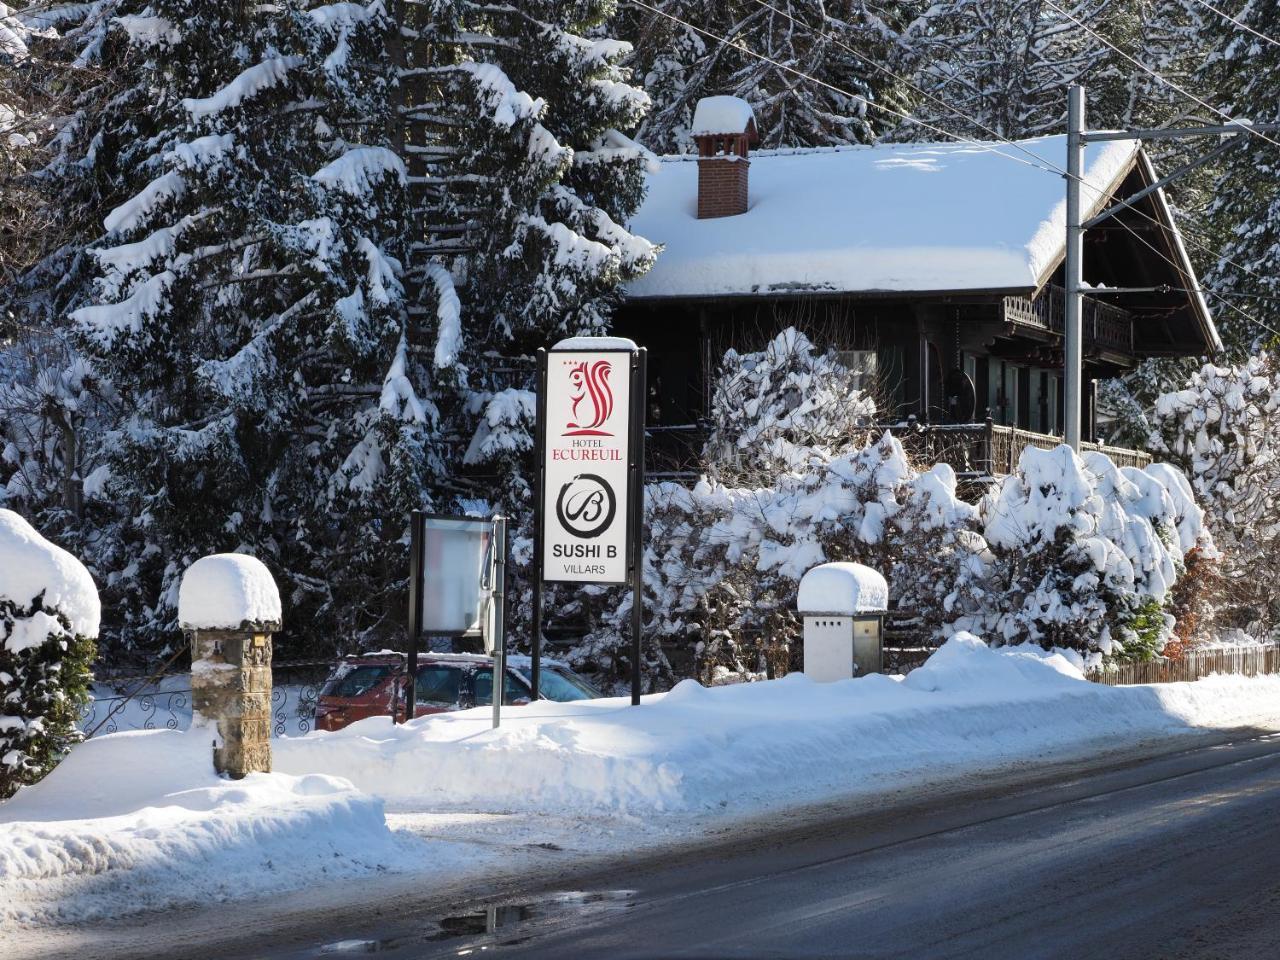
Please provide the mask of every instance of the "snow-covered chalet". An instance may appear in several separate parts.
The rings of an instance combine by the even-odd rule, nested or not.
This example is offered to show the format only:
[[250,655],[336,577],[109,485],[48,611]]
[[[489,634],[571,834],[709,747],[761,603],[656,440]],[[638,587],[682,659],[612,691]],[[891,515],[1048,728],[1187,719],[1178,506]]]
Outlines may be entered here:
[[[1006,473],[1025,444],[1051,445],[1063,427],[1063,263],[1065,252],[1065,136],[1050,136],[1008,144],[929,143],[752,151],[756,138],[750,107],[737,98],[717,97],[699,103],[692,128],[699,154],[663,157],[648,176],[648,193],[630,228],[664,247],[651,271],[629,285],[614,330],[648,347],[651,470],[679,474],[698,445],[716,364],[727,348],[758,350],[781,329],[796,324],[820,345],[835,346],[853,368],[874,375],[888,422],[915,420],[915,432],[933,436],[931,453],[974,475]],[[1222,345],[1165,198],[1158,188],[1085,233],[1084,279],[1092,289],[1083,312],[1086,386],[1082,416],[1087,439],[1099,439],[1094,383],[1132,368],[1145,357],[1212,355]],[[1136,139],[1088,146],[1082,192],[1087,218],[1156,182],[1153,166]],[[1144,463],[1143,455],[1109,448],[1119,461]]]

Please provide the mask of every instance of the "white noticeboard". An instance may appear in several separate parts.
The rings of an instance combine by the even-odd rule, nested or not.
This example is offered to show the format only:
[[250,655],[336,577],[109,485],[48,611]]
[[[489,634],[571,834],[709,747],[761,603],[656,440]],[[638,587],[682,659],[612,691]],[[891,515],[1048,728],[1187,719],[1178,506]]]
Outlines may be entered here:
[[631,406],[631,352],[623,350],[552,351],[547,355],[543,460],[543,577],[544,581],[619,584],[627,582]]
[[423,520],[422,558],[422,617],[421,632],[426,634],[473,635],[482,633],[488,597],[483,584],[487,579],[485,568],[494,524],[488,520],[455,517],[425,516]]

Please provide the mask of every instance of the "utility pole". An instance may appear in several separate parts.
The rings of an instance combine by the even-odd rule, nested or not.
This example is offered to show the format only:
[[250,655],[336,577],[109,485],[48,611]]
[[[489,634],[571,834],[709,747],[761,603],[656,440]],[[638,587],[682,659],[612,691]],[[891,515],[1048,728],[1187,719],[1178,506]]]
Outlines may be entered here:
[[1066,244],[1064,269],[1065,305],[1064,315],[1065,337],[1064,372],[1065,390],[1065,440],[1074,452],[1079,452],[1081,440],[1082,369],[1082,323],[1083,299],[1081,291],[1083,279],[1082,272],[1083,236],[1081,202],[1081,180],[1084,174],[1085,128],[1085,110],[1084,87],[1072,84],[1068,91],[1067,173],[1066,196]]
[[[1064,326],[1065,439],[1074,451],[1079,452],[1081,440],[1081,409],[1083,397],[1082,351],[1083,339],[1083,236],[1086,231],[1113,217],[1198,167],[1248,139],[1250,134],[1264,136],[1269,133],[1280,133],[1280,124],[1236,120],[1227,124],[1176,128],[1135,129],[1087,131],[1086,126],[1085,91],[1081,84],[1068,87],[1068,109],[1066,199],[1066,244],[1064,270],[1065,305]],[[1084,154],[1086,144],[1123,140],[1141,141],[1216,137],[1223,139],[1218,146],[1122,200],[1117,200],[1082,224],[1081,183],[1085,171]],[[1107,288],[1109,294],[1147,292],[1149,288]],[[1204,299],[1192,277],[1187,277],[1189,295]]]

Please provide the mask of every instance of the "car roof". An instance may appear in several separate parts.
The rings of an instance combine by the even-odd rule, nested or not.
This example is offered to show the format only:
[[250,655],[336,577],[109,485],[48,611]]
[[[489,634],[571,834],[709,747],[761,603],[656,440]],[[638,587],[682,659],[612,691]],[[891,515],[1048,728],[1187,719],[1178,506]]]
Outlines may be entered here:
[[[492,665],[493,657],[489,654],[430,652],[422,652],[418,654],[418,665],[437,663],[463,665]],[[339,658],[339,662],[354,666],[363,665],[401,665],[407,661],[407,655],[402,652],[384,649],[376,652],[349,655]],[[506,668],[531,668],[532,658],[526,655],[508,654],[506,658]],[[568,664],[556,659],[543,657],[542,662],[543,666],[565,669],[571,669]]]

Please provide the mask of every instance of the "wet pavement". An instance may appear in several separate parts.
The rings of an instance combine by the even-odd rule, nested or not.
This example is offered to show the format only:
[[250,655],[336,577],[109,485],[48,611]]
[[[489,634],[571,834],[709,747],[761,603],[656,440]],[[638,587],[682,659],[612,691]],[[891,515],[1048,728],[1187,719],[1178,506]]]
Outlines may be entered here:
[[1181,753],[1006,795],[991,795],[908,815],[835,821],[792,836],[780,817],[778,836],[641,866],[625,865],[584,878],[584,888],[463,906],[440,916],[379,921],[374,932],[346,930],[277,952],[222,953],[227,958],[253,955],[266,960],[375,954],[417,960],[442,957],[601,958],[985,958],[1167,958],[1173,960],[1272,960],[1280,955],[1280,737],[1260,737]]

